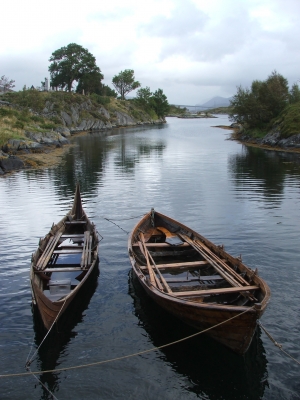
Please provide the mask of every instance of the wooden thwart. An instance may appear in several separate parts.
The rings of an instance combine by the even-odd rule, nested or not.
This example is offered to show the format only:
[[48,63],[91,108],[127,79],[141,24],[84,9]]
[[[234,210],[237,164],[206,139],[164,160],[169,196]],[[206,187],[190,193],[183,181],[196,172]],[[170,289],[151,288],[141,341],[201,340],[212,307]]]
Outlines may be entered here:
[[56,267],[52,268],[47,268],[42,272],[68,272],[76,271],[80,271],[84,270],[80,267]]
[[[180,270],[187,269],[199,268],[204,267],[210,265],[208,261],[193,261],[191,262],[186,262],[162,264],[156,264],[156,267],[159,269],[182,269]],[[146,267],[140,266],[141,270],[146,269]]]
[[[145,245],[148,249],[148,247],[167,248],[170,248],[170,246],[169,244],[164,242],[162,243],[155,243],[150,242],[146,243],[145,241]],[[185,247],[190,247],[190,244],[189,244],[185,242],[180,245],[180,248]],[[133,244],[133,247],[138,247],[138,243],[134,243],[136,244]]]
[[197,296],[197,297],[206,295],[223,294],[233,293],[240,292],[246,292],[256,290],[260,288],[257,286],[248,286],[246,287],[235,287],[227,288],[211,289],[199,290],[195,291],[175,292],[171,293],[175,296],[182,297],[186,297]]

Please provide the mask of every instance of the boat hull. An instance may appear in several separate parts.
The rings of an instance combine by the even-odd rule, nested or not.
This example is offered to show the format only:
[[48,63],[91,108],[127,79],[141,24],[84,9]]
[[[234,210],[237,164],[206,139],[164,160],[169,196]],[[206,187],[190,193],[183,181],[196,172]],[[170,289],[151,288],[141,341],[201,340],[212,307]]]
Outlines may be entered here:
[[[37,249],[32,258],[30,273],[33,305],[37,307],[45,329],[49,330],[52,326],[68,309],[75,297],[79,296],[90,277],[94,276],[93,272],[98,266],[99,258],[98,260],[99,241],[95,226],[91,222],[83,209],[81,201],[79,186],[77,184],[73,205],[70,211],[57,224],[53,224],[49,233],[41,240]],[[60,275],[68,279],[60,279]],[[59,261],[62,256],[64,261]]]
[[[162,214],[155,212],[155,221],[153,221],[153,214],[149,213],[135,226],[130,235],[128,241],[128,246],[129,256],[134,274],[149,297],[161,307],[168,312],[178,318],[185,323],[202,332],[231,349],[236,353],[243,354],[248,350],[256,330],[257,322],[265,310],[270,298],[270,290],[267,284],[253,271],[242,263],[241,260],[235,258],[226,253],[224,249],[219,247],[186,226]],[[235,304],[218,304],[201,301],[201,291],[198,297],[195,295],[188,295],[183,298],[176,296],[176,293],[169,293],[155,285],[150,283],[149,274],[145,273],[146,269],[142,264],[140,254],[137,258],[137,243],[140,232],[147,233],[153,224],[165,225],[166,227],[174,232],[183,232],[191,236],[195,240],[200,240],[211,252],[215,252],[223,260],[227,259],[228,264],[233,263],[238,266],[238,272],[243,273],[244,276],[251,275],[251,279],[258,288],[255,293],[259,300],[246,306]],[[170,247],[174,253],[176,253],[175,247]]]

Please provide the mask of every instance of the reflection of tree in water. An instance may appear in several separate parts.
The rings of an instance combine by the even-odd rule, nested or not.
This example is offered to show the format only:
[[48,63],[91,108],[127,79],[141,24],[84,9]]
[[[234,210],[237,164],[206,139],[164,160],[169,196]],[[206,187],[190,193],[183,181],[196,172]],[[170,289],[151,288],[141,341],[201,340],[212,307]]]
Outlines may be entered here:
[[166,145],[160,140],[155,143],[152,141],[145,141],[145,140],[141,143],[128,143],[124,135],[121,140],[118,154],[114,161],[117,168],[123,172],[133,174],[135,165],[139,162],[141,158],[145,158],[156,157],[157,159],[161,158]]
[[[272,198],[274,201],[274,195],[282,195],[284,188],[284,181],[287,174],[292,175],[299,175],[300,171],[300,159],[298,154],[287,153],[274,151],[267,151],[259,148],[243,146],[243,153],[231,155],[229,158],[229,170],[232,174],[234,178],[234,182],[237,188],[242,188],[251,192],[261,190],[266,198]],[[252,179],[255,179],[255,185],[252,180]]]
[[[267,362],[259,330],[254,337],[248,352],[243,356],[238,355],[208,337],[201,335],[160,350],[161,357],[164,362],[171,363],[172,369],[182,376],[187,378],[189,383],[183,388],[188,392],[196,393],[200,398],[233,399],[258,399],[263,397],[265,388],[268,384],[267,379]],[[135,314],[139,320],[142,327],[148,334],[154,346],[158,347],[168,343],[176,341],[197,332],[166,312],[152,301],[143,290],[136,278],[132,277],[132,272],[129,272],[129,293],[133,299]]]
[[[68,346],[71,339],[77,336],[77,332],[73,329],[83,320],[83,313],[88,307],[90,301],[98,285],[99,267],[99,263],[86,283],[86,285],[82,288],[73,301],[65,314],[63,314],[57,325],[54,326],[39,350],[37,354],[37,370],[53,370],[61,364],[59,360],[68,349]],[[42,374],[37,378],[54,394],[59,391],[60,376],[60,372],[56,372]],[[38,347],[47,333],[43,326],[38,310],[34,307],[33,314],[36,347]],[[43,392],[41,398],[49,400],[53,398],[51,394],[43,387],[41,386]]]
[[67,190],[71,190],[75,191],[76,182],[79,181],[82,193],[87,192],[91,194],[97,191],[102,178],[106,170],[109,157],[113,151],[117,154],[114,160],[115,166],[123,173],[133,173],[134,167],[139,161],[140,157],[151,156],[161,157],[164,149],[165,145],[161,139],[156,141],[144,139],[141,141],[131,138],[130,132],[134,129],[127,128],[107,133],[102,132],[98,133],[92,133],[74,138],[75,146],[65,155],[63,163],[49,172],[55,176],[54,181],[58,183],[60,194],[62,197],[68,196]]

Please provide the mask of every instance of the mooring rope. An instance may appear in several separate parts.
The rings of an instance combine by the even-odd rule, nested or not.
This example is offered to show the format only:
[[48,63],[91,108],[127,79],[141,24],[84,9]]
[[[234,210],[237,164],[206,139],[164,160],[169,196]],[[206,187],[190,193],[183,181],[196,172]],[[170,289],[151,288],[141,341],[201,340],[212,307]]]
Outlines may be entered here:
[[[106,217],[101,217],[104,219],[113,224],[123,231],[128,235],[129,233],[115,222],[114,223],[115,218],[114,220]],[[119,221],[125,221],[137,218],[140,218],[147,214],[141,214],[143,215],[128,217],[130,218],[125,218],[117,219],[118,222]]]
[[[31,364],[34,360],[34,358],[38,352],[40,348],[51,331],[53,327],[58,319],[65,305],[66,301],[66,298],[60,310],[52,324],[50,328],[46,334],[38,347],[32,357],[31,357],[28,361],[29,355],[31,352],[32,346],[29,353],[27,359],[25,366],[27,368],[29,368]],[[32,374],[34,374],[33,372]]]
[[[53,399],[58,400],[56,396],[55,398],[55,395],[50,391],[51,390],[47,388],[45,384],[42,383],[44,382],[41,382],[39,378],[32,372],[33,377],[41,384],[46,391],[52,395]],[[29,369],[30,371],[30,368]]]
[[160,346],[123,356],[118,357],[111,359],[85,364],[74,366],[49,370],[29,372],[17,373],[10,374],[0,375],[0,378],[17,377],[22,377],[34,374],[54,373],[71,370],[90,367],[105,364],[110,362],[123,360],[155,351],[174,345],[200,335],[226,323],[236,318],[237,318],[251,310],[255,309],[255,305],[238,314],[230,318],[211,327],[205,329],[201,331],[183,338]]
[[300,365],[300,362],[293,357],[284,350],[283,351],[283,346],[276,341],[275,340],[271,335],[264,327],[259,321],[258,324],[266,334],[268,337],[274,344],[277,347],[287,356]]

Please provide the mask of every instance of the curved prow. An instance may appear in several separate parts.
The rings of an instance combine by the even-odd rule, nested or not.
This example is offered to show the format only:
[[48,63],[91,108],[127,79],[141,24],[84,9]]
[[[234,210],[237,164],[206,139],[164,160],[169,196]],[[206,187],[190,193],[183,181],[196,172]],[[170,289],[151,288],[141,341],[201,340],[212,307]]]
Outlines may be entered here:
[[76,185],[76,189],[75,193],[73,206],[72,209],[72,214],[74,217],[74,219],[79,220],[83,217],[83,211],[80,192],[80,186],[78,182]]

